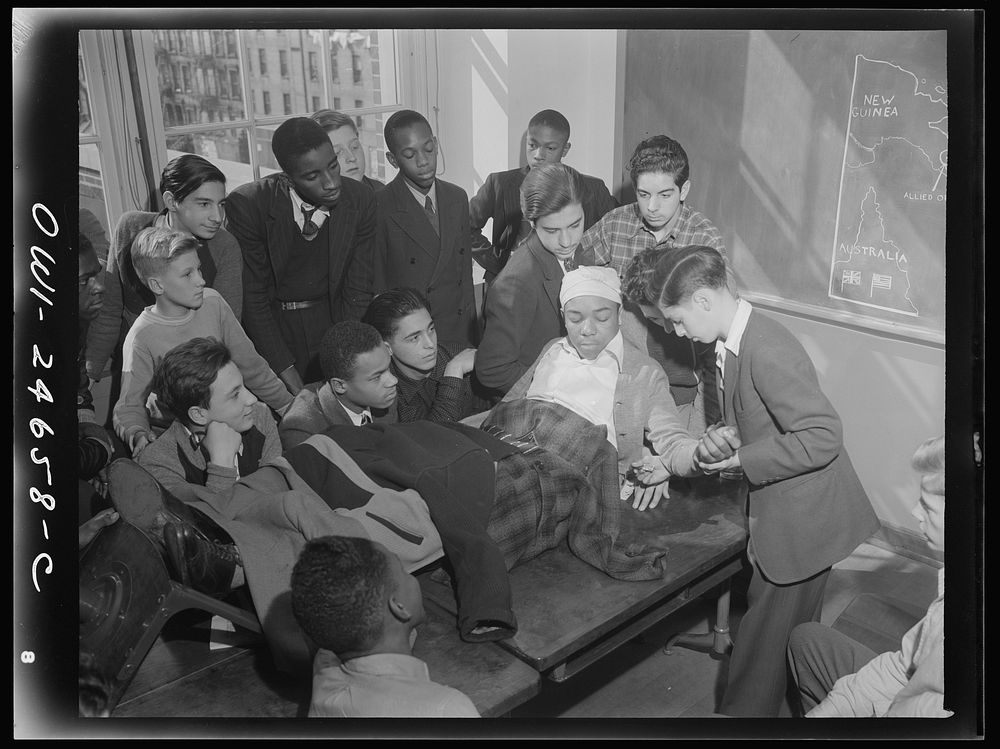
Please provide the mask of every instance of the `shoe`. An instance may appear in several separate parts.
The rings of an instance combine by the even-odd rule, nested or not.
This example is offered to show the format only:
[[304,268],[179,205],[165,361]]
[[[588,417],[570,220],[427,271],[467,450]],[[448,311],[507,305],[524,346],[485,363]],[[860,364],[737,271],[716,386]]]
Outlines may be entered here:
[[190,506],[166,491],[152,475],[132,459],[122,458],[112,462],[108,469],[109,489],[112,503],[123,519],[140,529],[162,551],[164,544],[163,530],[168,522],[194,526],[211,541],[230,545],[234,541],[223,528],[197,508]]
[[165,525],[163,533],[168,559],[178,580],[188,587],[216,598],[222,598],[233,589],[232,583],[238,566],[243,565],[237,548],[233,545],[214,542],[191,525],[170,522]]

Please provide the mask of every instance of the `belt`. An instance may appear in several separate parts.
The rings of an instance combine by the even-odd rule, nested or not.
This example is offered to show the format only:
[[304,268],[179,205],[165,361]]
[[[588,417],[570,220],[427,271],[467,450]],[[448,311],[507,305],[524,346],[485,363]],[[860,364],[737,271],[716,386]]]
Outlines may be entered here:
[[279,303],[282,310],[285,311],[307,309],[322,303],[324,299],[315,299],[315,300],[284,302]]

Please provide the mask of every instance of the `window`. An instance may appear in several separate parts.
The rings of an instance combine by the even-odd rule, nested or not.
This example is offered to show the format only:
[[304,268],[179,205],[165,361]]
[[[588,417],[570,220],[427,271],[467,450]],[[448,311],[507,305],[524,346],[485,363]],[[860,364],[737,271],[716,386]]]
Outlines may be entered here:
[[[181,153],[196,153],[214,162],[227,176],[228,190],[279,169],[269,145],[273,132],[286,116],[308,116],[321,108],[341,109],[344,105],[370,109],[363,117],[347,111],[358,123],[360,137],[367,157],[369,175],[386,181],[395,175],[385,159],[382,130],[386,116],[403,107],[396,79],[396,56],[399,35],[418,40],[416,32],[372,29],[353,30],[259,29],[185,31],[181,34],[204,34],[215,55],[192,58],[169,50],[170,30],[141,31],[140,77],[146,69],[159,72],[159,89],[150,89],[145,106],[155,150],[152,155],[153,171],[158,175],[167,161]],[[173,65],[201,66],[204,70],[205,92],[178,91],[163,79]],[[366,76],[363,85],[341,84],[338,75],[338,58],[349,54],[359,70],[368,70],[372,60],[378,57],[380,76]],[[278,60],[278,75],[268,76],[268,61]],[[227,42],[231,39],[236,45],[228,56]],[[382,111],[370,112],[373,100]]]
[[361,59],[360,55],[352,48],[351,51],[351,60],[353,75],[353,82],[356,84],[360,84],[362,80]]

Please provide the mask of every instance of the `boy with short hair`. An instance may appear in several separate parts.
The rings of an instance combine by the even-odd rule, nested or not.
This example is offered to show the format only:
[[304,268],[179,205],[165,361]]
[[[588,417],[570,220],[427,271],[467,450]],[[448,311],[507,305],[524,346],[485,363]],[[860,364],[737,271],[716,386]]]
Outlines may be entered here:
[[753,570],[747,595],[748,609],[741,622],[730,662],[728,684],[718,712],[731,716],[778,717],[786,694],[786,650],[792,628],[801,623],[818,620],[829,570],[880,528],[878,520],[844,446],[840,417],[820,387],[815,368],[801,343],[781,324],[755,310],[732,289],[723,256],[711,247],[692,246],[665,253],[657,265],[650,285],[657,293],[659,310],[680,336],[715,345],[726,428],[737,427],[740,442],[730,457],[716,462],[696,461],[704,471],[741,468],[749,522],[748,554]]
[[426,663],[411,654],[417,626],[425,620],[421,587],[415,578],[404,570],[399,558],[382,545],[363,538],[330,536],[311,540],[302,551],[291,575],[291,596],[293,612],[300,626],[320,648],[315,657],[310,717],[480,717],[470,698],[457,690],[431,681]]
[[176,346],[165,355],[157,366],[152,385],[158,399],[176,418],[169,428],[140,454],[138,461],[173,495],[183,500],[193,498],[188,484],[202,485],[217,495],[228,491],[240,478],[256,471],[262,464],[281,456],[281,448],[275,422],[268,408],[246,387],[241,373],[225,344],[213,338],[197,337]]
[[[725,257],[726,251],[720,232],[704,215],[692,209],[686,201],[691,186],[689,158],[679,142],[665,135],[658,135],[639,142],[627,164],[636,194],[636,202],[612,210],[583,236],[574,261],[578,265],[611,265],[625,280],[631,261],[642,253],[665,252],[684,246],[699,245],[712,247]],[[646,320],[641,312],[630,305],[625,310],[623,326],[629,336],[665,369],[677,407],[695,403],[701,379],[704,402],[698,417],[704,416],[704,424],[713,424],[720,418],[714,395],[715,386],[714,359],[712,348],[686,341]]]
[[375,237],[375,200],[372,191],[353,179],[342,180],[336,150],[321,125],[306,117],[290,117],[275,130],[270,146],[282,170],[233,189],[226,201],[227,227],[240,243],[244,265],[244,297],[243,324],[257,349],[294,396],[305,384],[320,379],[318,346],[329,326],[344,319],[360,319],[371,298],[371,266]]
[[206,287],[200,272],[200,261],[197,254],[198,241],[193,237],[166,229],[150,227],[137,234],[131,250],[132,260],[138,275],[156,296],[156,302],[142,312],[130,330],[123,345],[123,379],[122,394],[114,409],[115,431],[136,457],[156,436],[151,428],[146,406],[155,367],[163,356],[174,347],[195,337],[216,337],[231,350],[233,361],[250,389],[269,406],[280,414],[291,404],[292,396],[256,350],[228,305],[218,292]]
[[460,349],[477,345],[479,334],[474,300],[468,196],[461,187],[436,178],[438,143],[425,117],[412,110],[400,110],[387,120],[384,130],[388,161],[400,172],[385,188],[376,193],[377,211],[377,234],[374,267],[374,294],[398,287],[413,286],[425,293],[434,311],[440,341],[450,347]]
[[[817,622],[801,624],[791,633],[788,656],[807,718],[850,717],[905,717],[912,718],[949,717],[954,712],[944,708],[944,571],[943,566],[938,573],[938,596],[929,606],[924,617],[903,635],[899,650],[878,654],[839,631]],[[920,496],[911,513],[918,519],[930,549],[944,552],[945,480],[945,437],[940,436],[923,441],[912,458],[912,466],[920,475]]]
[[[511,253],[520,242],[531,234],[531,226],[523,217],[520,204],[520,187],[525,177],[532,168],[545,164],[559,163],[570,150],[570,124],[563,114],[547,108],[534,115],[528,123],[526,143],[527,166],[489,174],[482,186],[470,202],[470,212],[473,252],[477,261],[487,272],[487,281],[495,277],[505,265]],[[617,205],[603,181],[599,178],[581,174],[584,188],[581,200],[584,211],[584,229],[588,229]],[[482,234],[482,228],[492,218],[492,242]]]
[[396,422],[397,379],[390,370],[391,358],[388,348],[376,329],[367,324],[355,321],[343,321],[329,328],[321,344],[320,359],[324,381],[308,385],[299,392],[279,425],[279,432],[283,447],[288,449],[336,424],[362,426],[376,421],[389,423]]

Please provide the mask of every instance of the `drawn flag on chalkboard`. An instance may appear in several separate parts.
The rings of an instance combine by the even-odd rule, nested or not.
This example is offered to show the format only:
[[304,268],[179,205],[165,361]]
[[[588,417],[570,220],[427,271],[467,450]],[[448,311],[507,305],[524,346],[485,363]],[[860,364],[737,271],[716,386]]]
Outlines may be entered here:
[[875,289],[880,289],[891,290],[893,279],[891,275],[879,274],[872,274],[871,290],[873,293]]
[[862,281],[862,275],[860,271],[854,270],[845,270],[842,275],[842,285],[861,285]]

